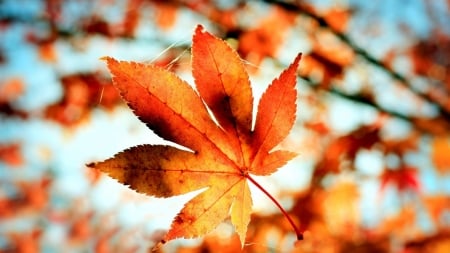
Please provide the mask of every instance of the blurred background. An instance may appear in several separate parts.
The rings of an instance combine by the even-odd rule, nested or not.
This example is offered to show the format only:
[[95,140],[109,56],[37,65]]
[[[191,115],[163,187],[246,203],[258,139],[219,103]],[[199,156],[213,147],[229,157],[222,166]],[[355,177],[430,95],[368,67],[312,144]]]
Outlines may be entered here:
[[[196,193],[167,199],[159,199],[138,194],[103,174],[86,168],[85,164],[105,159],[125,148],[139,144],[164,142],[141,123],[123,102],[111,84],[110,76],[100,58],[104,56],[155,64],[170,69],[192,84],[190,61],[191,36],[198,23],[237,49],[250,73],[256,100],[270,82],[302,51],[303,56],[298,73],[298,106],[297,121],[291,134],[279,147],[300,153],[298,157],[269,177],[257,177],[258,181],[279,200],[305,233],[305,241],[296,242],[295,234],[281,213],[267,197],[252,188],[254,210],[243,252],[450,252],[450,1],[441,0],[367,1],[350,0],[290,1],[218,1],[202,0],[182,1],[120,0],[0,0],[0,252],[146,252],[160,239],[183,204]],[[240,243],[229,221],[225,222],[206,237],[192,240],[177,240],[167,243],[159,252],[240,252]]]

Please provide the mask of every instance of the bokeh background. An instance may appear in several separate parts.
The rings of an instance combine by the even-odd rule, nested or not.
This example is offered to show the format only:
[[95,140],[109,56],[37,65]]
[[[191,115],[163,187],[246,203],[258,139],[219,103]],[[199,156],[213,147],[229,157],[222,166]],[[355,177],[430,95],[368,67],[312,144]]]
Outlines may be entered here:
[[[297,121],[290,135],[280,146],[299,153],[298,157],[269,177],[257,178],[282,204],[305,233],[305,240],[297,243],[293,231],[278,209],[264,195],[252,188],[254,210],[243,252],[450,252],[450,1],[441,0],[367,1],[360,0],[318,1],[221,1],[199,0],[186,1],[116,0],[0,0],[0,252],[146,252],[160,239],[183,204],[197,193],[166,199],[159,199],[138,194],[101,173],[86,168],[85,164],[108,158],[125,148],[142,143],[166,143],[142,124],[125,105],[111,84],[110,76],[100,58],[104,56],[155,64],[170,69],[191,83],[190,62],[191,37],[197,24],[229,42],[242,56],[250,74],[256,100],[273,79],[290,63],[299,51],[304,54],[298,73],[298,110]],[[204,238],[168,242],[159,252],[240,252],[240,244],[229,221],[225,222]]]

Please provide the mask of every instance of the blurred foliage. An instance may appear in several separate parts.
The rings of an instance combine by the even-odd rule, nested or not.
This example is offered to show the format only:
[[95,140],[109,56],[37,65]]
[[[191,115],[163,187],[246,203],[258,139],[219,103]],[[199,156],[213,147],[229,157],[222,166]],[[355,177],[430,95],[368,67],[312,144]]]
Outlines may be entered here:
[[[305,233],[305,240],[297,242],[284,217],[277,212],[254,212],[243,252],[450,252],[450,32],[448,28],[450,13],[450,2],[420,0],[395,3],[401,1],[339,1],[334,4],[311,1],[220,1],[198,0],[191,1],[111,0],[83,1],[56,0],[36,1],[31,0],[9,1],[0,1],[0,133],[0,252],[144,252],[164,234],[157,230],[147,231],[141,226],[127,227],[113,221],[117,210],[128,201],[144,199],[126,192],[120,199],[121,203],[100,211],[86,200],[105,179],[104,175],[86,169],[84,165],[99,156],[91,154],[73,164],[79,177],[87,182],[85,193],[72,197],[59,192],[61,173],[67,168],[56,168],[59,154],[66,142],[56,144],[48,139],[48,145],[35,143],[29,135],[8,135],[15,124],[35,126],[39,120],[49,128],[62,130],[62,139],[67,140],[80,133],[103,111],[111,117],[125,106],[116,92],[98,58],[79,58],[76,66],[66,60],[96,52],[141,58],[128,60],[151,61],[181,74],[189,68],[189,40],[174,37],[189,25],[193,29],[198,22],[213,28],[216,35],[234,43],[255,79],[262,78],[284,68],[297,52],[303,53],[299,74],[298,118],[293,133],[282,143],[283,147],[300,153],[300,158],[291,165],[308,177],[307,184],[294,189],[284,188],[282,182],[274,186],[279,197]],[[205,238],[189,243],[172,243],[163,247],[160,252],[239,252],[239,239],[230,232],[233,228],[227,222]],[[38,72],[44,67],[50,70],[59,94],[41,103],[33,102],[47,94],[45,88],[51,83],[39,83],[39,76],[25,68],[36,68]],[[157,52],[133,52],[130,47],[155,46]],[[118,52],[113,45],[129,45]],[[288,176],[288,180],[302,182],[306,180]],[[415,12],[406,16],[406,6]],[[86,147],[97,141],[92,138]]]

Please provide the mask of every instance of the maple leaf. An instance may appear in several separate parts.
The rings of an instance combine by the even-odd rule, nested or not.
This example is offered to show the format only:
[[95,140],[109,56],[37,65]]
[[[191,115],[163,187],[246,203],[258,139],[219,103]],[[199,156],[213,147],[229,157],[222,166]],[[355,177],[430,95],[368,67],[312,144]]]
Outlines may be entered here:
[[88,73],[90,74],[76,74],[64,76],[61,79],[64,92],[62,99],[58,102],[47,107],[45,111],[45,116],[50,119],[58,122],[66,126],[70,126],[78,124],[89,115],[91,109],[96,106],[101,106],[106,109],[112,110],[121,100],[117,91],[110,83],[110,81],[106,81],[100,78],[95,74]]
[[381,176],[381,190],[384,190],[389,183],[391,183],[400,191],[404,191],[410,189],[414,191],[418,192],[420,188],[420,183],[418,177],[418,173],[416,168],[411,166],[406,165],[402,165],[396,169],[386,169]]
[[118,61],[109,57],[104,58],[113,77],[113,83],[136,115],[160,137],[186,147],[189,151],[166,145],[142,145],[129,148],[102,162],[87,165],[102,171],[138,192],[157,197],[169,197],[205,188],[205,190],[186,203],[173,221],[170,229],[161,242],[163,243],[176,238],[189,238],[198,237],[212,230],[229,216],[243,245],[251,214],[252,202],[248,181],[254,184],[266,194],[281,210],[294,228],[300,240],[302,235],[279,203],[259,184],[249,174],[269,175],[297,155],[292,152],[272,149],[287,136],[295,121],[297,92],[295,88],[296,82],[296,74],[301,54],[297,56],[294,61],[267,89],[260,99],[254,130],[252,130],[253,98],[249,78],[244,66],[237,53],[222,40],[206,32],[200,24],[194,32],[192,50],[192,69],[198,93],[187,83],[177,77],[174,73],[154,65],[148,65],[132,62]]
[[0,164],[3,163],[12,167],[18,167],[24,164],[24,158],[22,154],[22,148],[20,143],[7,143],[5,144],[0,144]]
[[265,57],[274,57],[277,53],[278,49],[285,39],[287,34],[288,28],[295,22],[295,15],[281,8],[272,8],[266,17],[259,22],[256,26],[242,33],[239,38],[239,46],[238,50],[245,59],[250,61],[254,64],[259,65]]
[[432,146],[432,160],[438,172],[443,173],[443,174],[449,171],[450,169],[450,158],[448,154],[450,153],[450,142],[448,138],[442,137],[440,138],[438,137],[433,139]]
[[23,80],[20,78],[16,77],[8,80],[2,81],[0,79],[0,104],[9,103],[17,99],[24,93],[24,89],[25,85]]

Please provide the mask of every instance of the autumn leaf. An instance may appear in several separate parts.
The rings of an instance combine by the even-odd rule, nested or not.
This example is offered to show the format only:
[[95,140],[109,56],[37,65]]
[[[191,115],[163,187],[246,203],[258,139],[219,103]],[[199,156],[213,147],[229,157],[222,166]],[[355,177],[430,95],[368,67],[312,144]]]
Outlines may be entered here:
[[43,62],[47,62],[51,63],[56,62],[58,57],[54,42],[50,41],[50,42],[40,44],[38,50],[39,56],[42,60]]
[[20,78],[16,77],[3,81],[0,80],[0,104],[4,104],[9,103],[17,99],[24,93],[24,89],[25,85],[23,80]]
[[354,182],[348,181],[350,182],[340,182],[333,186],[324,193],[325,196],[322,203],[322,214],[328,228],[331,233],[345,235],[354,235],[357,229],[358,220],[360,219],[359,214],[358,200],[360,195],[357,186]]
[[39,252],[41,247],[41,241],[40,239],[43,233],[44,232],[40,229],[35,229],[35,228],[30,231],[19,232],[14,232],[9,235],[8,236],[10,240],[12,243],[12,245],[8,245],[11,250],[11,251],[8,252],[23,252],[30,253]]
[[450,150],[450,143],[449,139],[444,136],[440,138],[434,138],[433,142],[432,143],[432,160],[438,172],[444,174],[450,170],[450,158],[449,154]]
[[141,7],[142,9],[142,0],[131,0],[127,2],[127,9],[126,14],[123,21],[122,22],[123,29],[122,33],[127,37],[133,37],[134,34],[136,29],[139,24],[140,16],[140,12],[139,11]]
[[281,44],[283,43],[287,35],[288,28],[295,22],[295,15],[280,8],[272,8],[265,18],[260,21],[256,26],[242,33],[239,38],[239,45],[238,50],[243,56],[247,60],[258,66],[265,57],[275,57]]
[[70,126],[78,124],[89,115],[90,111],[93,107],[100,106],[106,109],[112,110],[121,100],[117,90],[110,85],[110,81],[106,81],[96,76],[96,74],[91,73],[87,74],[76,74],[64,76],[61,79],[64,92],[62,99],[58,102],[47,107],[45,111],[45,115],[47,118],[60,123],[66,126]]
[[437,195],[430,196],[426,196],[422,197],[422,201],[424,204],[432,221],[436,224],[437,227],[446,226],[445,223],[441,222],[443,218],[450,209],[450,196],[443,194],[435,194]]
[[328,173],[338,173],[343,159],[347,159],[354,163],[357,154],[360,149],[369,149],[375,144],[379,141],[379,127],[376,125],[367,125],[369,126],[364,126],[353,131],[347,135],[342,136],[334,140],[328,145],[324,151],[323,157],[316,166],[315,175],[322,176]]
[[[310,54],[305,56],[303,60],[302,68],[300,68],[300,73],[301,75],[313,77],[315,79],[319,79],[323,87],[329,88],[332,83],[333,79],[341,79],[343,78],[346,67],[350,66],[354,60],[355,56],[354,52],[344,46],[339,44],[323,43],[314,44],[314,48]],[[319,78],[315,78],[316,73],[321,73]]]
[[394,169],[386,169],[381,176],[381,190],[384,190],[388,184],[392,184],[400,191],[412,190],[416,192],[420,191],[420,183],[418,177],[418,172],[416,168],[411,166],[406,165],[402,165],[398,168]]
[[155,21],[158,25],[158,26],[164,30],[168,30],[174,26],[177,19],[178,9],[176,5],[170,2],[160,1],[156,1],[154,2],[155,12]]
[[22,154],[22,148],[20,143],[11,143],[1,144],[0,142],[0,164],[3,163],[12,167],[18,167],[23,165],[24,163],[24,158]]
[[348,22],[352,13],[352,11],[348,9],[332,8],[331,9],[326,11],[326,13],[322,14],[324,19],[328,22],[329,26],[333,28],[336,31],[343,33],[345,32],[348,26]]
[[192,66],[197,92],[187,83],[171,72],[155,65],[148,65],[132,62],[118,61],[109,57],[104,58],[113,77],[114,84],[135,114],[152,130],[162,138],[176,143],[190,149],[185,150],[165,145],[142,145],[129,148],[102,162],[87,165],[102,171],[138,192],[157,197],[168,197],[182,194],[201,189],[207,188],[185,204],[173,221],[170,229],[164,237],[162,243],[177,238],[190,238],[202,236],[216,227],[229,216],[243,247],[252,207],[252,201],[248,181],[254,184],[266,194],[280,209],[294,228],[300,240],[302,235],[282,207],[250,174],[267,175],[273,173],[297,154],[287,151],[273,150],[288,134],[294,123],[296,111],[296,73],[301,55],[297,56],[294,61],[268,88],[260,100],[254,129],[252,130],[253,97],[249,78],[245,68],[237,53],[222,40],[206,32],[200,24],[194,32],[192,50]]

